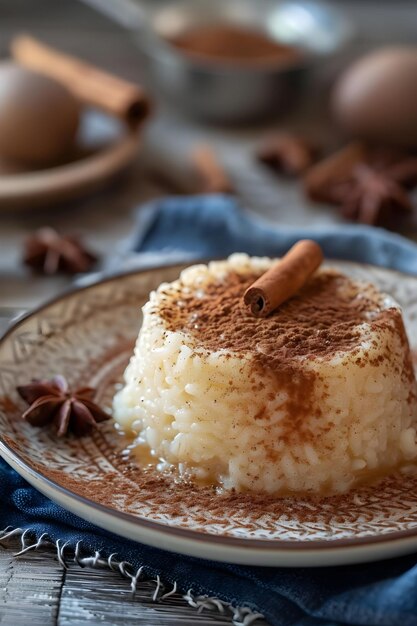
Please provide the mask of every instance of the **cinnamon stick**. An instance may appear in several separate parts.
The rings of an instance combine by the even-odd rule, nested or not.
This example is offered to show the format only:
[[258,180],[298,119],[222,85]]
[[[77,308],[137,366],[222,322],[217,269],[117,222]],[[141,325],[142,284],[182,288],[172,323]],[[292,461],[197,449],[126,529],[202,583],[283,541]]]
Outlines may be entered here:
[[150,109],[150,102],[144,91],[140,86],[115,76],[77,58],[63,53],[27,35],[20,35],[13,39],[11,46],[11,52],[14,59],[24,66],[49,76],[59,81],[67,87],[80,101],[103,110],[122,119],[130,125],[135,127],[148,116]]
[[224,169],[218,160],[216,155],[212,148],[205,145],[201,145],[194,149],[191,155],[191,159],[192,165],[197,175],[199,188],[203,193],[233,193],[233,185]]
[[320,265],[323,259],[323,254],[319,245],[311,240],[299,240],[287,253],[284,257],[275,264],[249,287],[244,294],[244,302],[249,308],[251,313],[256,317],[265,317],[298,292]]

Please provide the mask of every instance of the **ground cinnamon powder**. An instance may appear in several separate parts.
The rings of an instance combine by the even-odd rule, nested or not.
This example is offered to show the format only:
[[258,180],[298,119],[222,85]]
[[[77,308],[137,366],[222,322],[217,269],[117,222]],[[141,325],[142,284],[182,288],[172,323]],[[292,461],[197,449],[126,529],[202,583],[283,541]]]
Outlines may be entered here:
[[[261,275],[255,273],[243,274],[232,272],[223,280],[212,283],[204,287],[204,298],[194,293],[186,294],[181,287],[177,293],[168,290],[166,299],[159,308],[159,313],[171,331],[183,330],[198,339],[198,343],[212,351],[224,349],[239,353],[250,353],[257,362],[268,369],[282,368],[286,363],[293,362],[296,357],[332,357],[336,351],[350,349],[357,341],[359,334],[358,326],[368,320],[365,313],[370,310],[375,311],[374,291],[369,297],[359,291],[354,282],[337,272],[329,270],[315,274],[299,292],[265,319],[258,319],[251,315],[243,301],[244,291]],[[175,305],[178,300],[182,301],[180,306]]]
[[[202,524],[203,529],[209,523],[215,527],[218,534],[230,535],[230,518],[237,525],[242,524],[246,532],[260,529],[258,520],[262,520],[262,527],[276,531],[277,525],[284,524],[290,519],[291,523],[320,525],[322,532],[333,533],[336,524],[353,524],[365,519],[372,520],[375,506],[375,489],[372,481],[347,494],[330,496],[309,494],[295,498],[290,496],[280,498],[262,493],[226,491],[220,492],[214,487],[205,487],[175,480],[173,476],[159,472],[155,467],[143,468],[124,459],[116,450],[110,428],[105,425],[106,436],[100,431],[93,434],[84,452],[79,449],[80,440],[70,439],[64,440],[69,449],[69,458],[80,459],[91,466],[93,476],[87,477],[80,470],[71,472],[57,464],[56,451],[46,452],[44,462],[39,464],[27,455],[24,444],[20,446],[18,442],[5,436],[6,443],[23,457],[27,464],[41,474],[72,492],[108,507],[134,515],[141,511],[143,504],[149,503],[150,514],[144,516],[151,519],[156,515],[158,520],[165,515],[178,520],[176,525],[186,527]],[[386,478],[374,477],[380,483],[378,492],[391,494],[403,484],[405,490],[416,490],[417,477],[408,476],[406,482],[403,476],[397,474]],[[101,465],[94,456],[86,456],[96,451],[96,446],[106,456],[106,462]],[[113,465],[114,470],[109,469]]]
[[224,23],[195,26],[167,39],[173,46],[190,55],[216,62],[228,63],[233,62],[241,64],[266,63],[283,63],[295,61],[300,58],[301,54],[299,50],[294,47],[278,43],[264,33],[247,27]]
[[[321,396],[318,395],[316,381],[321,378],[320,373],[305,366],[305,361],[316,358],[331,359],[338,351],[358,351],[357,366],[364,366],[366,357],[370,363],[370,357],[359,356],[360,325],[364,323],[382,326],[394,332],[392,316],[402,317],[396,310],[386,311],[378,307],[378,292],[370,285],[364,291],[352,280],[336,271],[324,270],[316,273],[297,294],[264,319],[255,318],[244,304],[243,293],[259,277],[257,273],[243,274],[231,272],[223,279],[204,286],[204,294],[183,290],[181,284],[178,290],[168,287],[164,298],[155,313],[163,318],[168,329],[174,331],[183,331],[196,339],[196,345],[211,351],[224,350],[232,355],[250,355],[254,373],[247,381],[255,394],[262,390],[258,386],[272,377],[276,380],[272,388],[287,391],[287,399],[282,407],[285,415],[282,420],[282,439],[287,442],[312,442],[324,434],[317,424],[321,415],[326,392],[326,385],[321,385]],[[270,415],[267,402],[254,418],[265,421],[266,431]],[[387,351],[378,355],[378,361],[370,365],[378,366],[391,356]],[[409,368],[404,368],[404,376],[408,375]],[[367,315],[370,310],[373,316],[371,321]],[[275,453],[271,446],[271,462]],[[404,333],[403,341],[407,341]]]

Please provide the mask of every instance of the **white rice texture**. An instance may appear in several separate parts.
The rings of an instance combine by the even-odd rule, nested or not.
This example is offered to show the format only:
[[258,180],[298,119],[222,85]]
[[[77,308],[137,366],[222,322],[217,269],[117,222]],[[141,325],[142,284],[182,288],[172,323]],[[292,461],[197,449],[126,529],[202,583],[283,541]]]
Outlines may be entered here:
[[[379,476],[417,457],[416,431],[417,407],[408,398],[416,393],[415,380],[404,384],[403,368],[405,347],[398,334],[381,330],[375,343],[369,324],[364,323],[354,359],[350,351],[341,351],[329,359],[303,359],[303,367],[319,373],[314,392],[315,402],[320,405],[321,414],[307,418],[309,431],[316,435],[307,440],[296,429],[288,436],[288,416],[283,408],[288,392],[278,388],[276,379],[252,371],[250,354],[242,357],[223,350],[212,352],[199,345],[190,333],[168,331],[164,320],[154,312],[167,285],[163,284],[150,295],[150,300],[143,308],[143,323],[133,355],[125,373],[125,385],[114,397],[114,417],[121,430],[133,437],[138,456],[150,452],[161,467],[174,466],[180,473],[194,480],[220,485],[224,488],[280,495],[295,493],[331,494],[343,492],[372,476]],[[234,254],[226,261],[194,266],[181,273],[181,289],[204,290],[204,285],[225,275],[231,270],[242,272],[267,269],[273,261],[265,258],[251,258],[242,254]],[[255,376],[262,377],[263,389],[255,394],[247,381]],[[399,307],[390,297],[380,294],[386,308]],[[373,366],[379,356],[388,349],[391,357]],[[367,357],[364,365],[356,364],[362,355]]]

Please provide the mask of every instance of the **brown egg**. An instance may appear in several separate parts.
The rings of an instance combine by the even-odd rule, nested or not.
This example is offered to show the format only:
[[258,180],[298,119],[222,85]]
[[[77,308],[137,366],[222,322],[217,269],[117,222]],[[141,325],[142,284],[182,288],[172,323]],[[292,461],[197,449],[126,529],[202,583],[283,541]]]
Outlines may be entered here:
[[31,167],[52,165],[65,157],[73,145],[79,122],[80,107],[73,95],[62,85],[53,79],[11,63],[0,64],[0,157],[5,160],[17,161]]
[[378,50],[362,58],[345,71],[336,85],[332,97],[332,107],[334,115],[341,128],[350,135],[360,138],[390,143],[405,146],[417,146],[417,47],[386,47]]

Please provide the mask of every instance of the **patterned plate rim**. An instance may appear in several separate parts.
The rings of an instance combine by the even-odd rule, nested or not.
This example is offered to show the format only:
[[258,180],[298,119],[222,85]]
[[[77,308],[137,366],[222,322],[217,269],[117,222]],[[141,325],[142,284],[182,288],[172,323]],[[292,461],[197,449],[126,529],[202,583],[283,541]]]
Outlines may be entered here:
[[[208,543],[226,547],[253,549],[272,552],[293,551],[311,552],[318,551],[332,552],[347,548],[390,545],[414,538],[417,540],[417,528],[394,531],[376,536],[371,536],[326,540],[321,539],[307,540],[259,539],[214,535],[196,530],[173,527],[163,523],[126,513],[99,503],[72,491],[36,470],[4,440],[0,432],[0,455],[20,473],[16,466],[25,473],[48,486],[49,490],[57,491],[63,496],[81,505],[131,525],[143,527],[160,535],[167,535],[189,540],[195,543]],[[0,348],[22,324],[63,300],[70,299],[81,292],[93,289],[99,285],[113,282],[131,276],[138,276],[166,269],[183,268],[191,262],[188,258],[186,262],[161,265],[154,265],[141,269],[131,270],[105,277],[88,284],[68,289],[22,316],[0,337]],[[383,271],[399,278],[414,277],[417,285],[417,277],[411,274],[369,264],[352,262],[341,259],[326,259],[326,262],[338,261],[359,268],[366,268]],[[207,263],[210,259],[194,259],[193,263]]]

